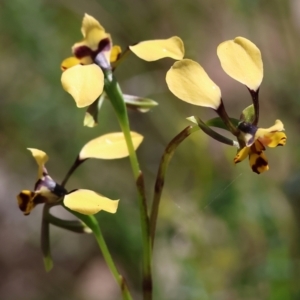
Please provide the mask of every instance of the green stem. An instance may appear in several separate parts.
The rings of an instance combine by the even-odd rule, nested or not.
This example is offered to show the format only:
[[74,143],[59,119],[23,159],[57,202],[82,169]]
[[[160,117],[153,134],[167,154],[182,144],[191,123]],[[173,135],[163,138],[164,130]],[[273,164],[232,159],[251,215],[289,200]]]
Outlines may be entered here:
[[50,232],[49,223],[47,220],[47,215],[51,206],[52,205],[46,204],[45,204],[43,208],[42,220],[41,233],[41,247],[43,255],[44,265],[47,272],[49,272],[53,267],[53,263],[51,255],[50,242]]
[[225,109],[222,99],[221,98],[221,103],[219,107],[215,110],[220,117],[223,121],[227,127],[230,132],[235,136],[238,137],[239,135],[239,131],[234,125],[231,121]]
[[248,89],[251,95],[253,103],[255,115],[254,121],[251,123],[256,126],[257,126],[259,118],[259,89],[256,91],[249,89]]
[[152,208],[150,216],[150,231],[152,248],[153,249],[155,236],[157,219],[161,197],[164,185],[165,177],[168,166],[171,160],[176,149],[188,136],[194,132],[198,131],[200,128],[197,126],[188,126],[172,139],[170,143],[167,146],[161,159],[155,182],[154,195],[152,204]]
[[87,160],[88,159],[81,160],[79,159],[79,155],[78,155],[75,160],[74,162],[65,176],[65,177],[62,182],[61,185],[63,187],[64,187],[71,176],[74,172],[83,162]]
[[138,192],[138,199],[140,214],[140,220],[142,233],[143,249],[143,292],[144,300],[152,300],[152,265],[151,267],[152,253],[150,235],[149,219],[147,207],[143,177],[140,169],[138,160],[131,137],[128,116],[122,92],[117,82],[111,73],[106,73],[105,91],[111,101],[116,113],[127,144],[131,166],[132,168]]
[[132,300],[132,297],[129,291],[125,278],[120,274],[119,273],[110,253],[103,236],[101,231],[100,228],[99,224],[94,216],[89,216],[80,214],[65,207],[67,210],[78,218],[91,229],[96,239],[98,245],[101,251],[105,261],[115,279],[120,287],[122,295],[123,300]]

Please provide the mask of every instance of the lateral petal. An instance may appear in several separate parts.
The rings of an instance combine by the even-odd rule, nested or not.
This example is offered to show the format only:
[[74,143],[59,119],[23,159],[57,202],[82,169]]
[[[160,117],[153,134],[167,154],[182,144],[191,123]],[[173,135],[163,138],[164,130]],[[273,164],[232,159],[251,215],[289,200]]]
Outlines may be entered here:
[[139,43],[135,45],[129,46],[130,50],[136,55],[140,58],[146,61],[155,61],[164,58],[169,57],[174,59],[179,60],[183,59],[184,55],[184,45],[181,39],[176,36],[174,36],[168,39],[164,39],[144,41]]
[[[81,160],[89,158],[106,159],[116,159],[120,158],[127,157],[129,154],[126,141],[123,132],[114,132],[116,133],[111,133],[103,135],[90,141],[84,146],[80,152],[79,157]],[[135,151],[139,146],[143,140],[143,136],[135,132],[131,132],[131,137]]]
[[263,64],[260,51],[254,43],[247,39],[242,37],[238,37],[233,40],[229,40],[222,43],[218,46],[217,50],[217,54],[220,60],[222,68],[229,76],[247,86],[250,90],[257,91],[261,84],[263,77]]
[[90,190],[81,189],[75,191],[68,194],[64,197],[64,205],[70,209],[86,215],[92,215],[97,213],[102,210],[111,213],[115,213],[118,207],[119,200],[112,200],[94,192]]
[[42,177],[44,166],[48,160],[49,158],[47,154],[43,151],[38,149],[32,148],[26,148],[29,150],[36,161],[38,165],[38,179],[40,179]]
[[191,104],[200,106],[209,107],[214,109],[218,108],[221,102],[221,93],[220,89],[209,77],[202,67],[196,62],[192,60],[188,59],[183,59],[183,60],[175,62],[168,72],[167,71],[166,80],[168,87],[173,94],[180,99]]
[[78,108],[89,106],[91,104],[99,97],[103,90],[104,82],[104,76],[102,71],[95,63],[90,65],[77,65],[63,72],[61,78],[62,85],[65,91],[72,95]]
[[251,152],[249,156],[249,162],[250,166],[255,173],[259,174],[264,172],[268,170],[269,169],[268,162],[268,161],[263,151],[258,153],[254,152]]

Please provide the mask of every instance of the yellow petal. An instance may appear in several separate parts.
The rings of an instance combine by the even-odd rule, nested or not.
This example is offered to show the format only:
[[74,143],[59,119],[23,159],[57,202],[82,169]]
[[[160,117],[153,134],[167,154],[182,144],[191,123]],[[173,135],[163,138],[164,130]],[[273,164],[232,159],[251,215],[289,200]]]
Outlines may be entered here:
[[249,147],[245,147],[243,148],[240,150],[239,150],[237,154],[234,158],[234,163],[236,164],[242,161],[249,155],[250,149]]
[[[121,158],[125,157],[129,155],[126,142],[124,136],[122,132],[117,132],[115,133],[111,133],[103,135],[88,142],[82,149],[79,155],[79,157],[81,160],[89,158],[106,159],[114,159]],[[135,132],[131,132],[131,136],[133,143],[135,151],[143,140],[143,136]]]
[[[268,139],[267,137],[266,143],[264,142],[263,141],[264,137],[269,135],[269,133],[273,133],[275,132],[282,131],[284,130],[284,126],[282,122],[280,120],[276,120],[274,125],[270,127],[265,129],[266,128],[258,128],[255,135],[255,139],[259,139],[266,145],[268,145]],[[272,146],[275,147],[277,146]]]
[[111,50],[110,57],[110,63],[112,63],[116,62],[119,58],[122,52],[121,47],[117,45],[114,45]]
[[115,213],[118,207],[119,200],[112,200],[94,192],[90,190],[81,189],[75,191],[68,194],[64,197],[64,205],[70,209],[83,214],[87,215],[91,215],[95,214],[100,211],[103,210],[110,213]]
[[222,43],[218,46],[217,50],[217,54],[220,60],[223,70],[230,76],[236,80],[247,86],[251,90],[257,91],[262,81],[263,77],[263,64],[260,51],[254,43],[245,38],[241,37],[238,37],[233,40],[229,40]]
[[275,132],[273,133],[265,133],[263,137],[259,137],[258,140],[263,144],[267,146],[273,148],[271,147],[283,146],[286,144],[286,140],[287,138],[285,133],[283,132]]
[[87,106],[91,104],[99,97],[103,90],[104,82],[104,76],[102,71],[96,64],[86,65],[87,66],[78,65],[71,68],[62,73],[61,80],[63,88],[73,97],[78,107],[83,107]]
[[186,102],[199,106],[210,107],[214,109],[218,108],[221,102],[221,92],[219,88],[209,77],[202,67],[196,62],[192,60],[188,59],[184,59],[174,63],[170,70],[167,72],[166,79],[167,84],[171,92],[180,99]]
[[263,172],[268,170],[269,168],[267,159],[264,153],[262,152],[257,153],[253,152],[251,152],[249,156],[249,162],[250,166],[254,172],[258,174],[263,173]]
[[105,32],[105,30],[96,19],[91,16],[85,13],[82,24],[81,31],[84,37],[84,41],[75,44],[72,48],[74,54],[76,48],[83,46],[87,46],[89,49],[94,51],[97,50],[101,41],[108,38],[111,43],[111,39],[109,34]]
[[97,20],[93,17],[88,14],[85,13],[82,23],[81,31],[84,37],[92,30],[97,29],[105,32],[105,30]]
[[45,164],[48,160],[49,158],[47,154],[45,152],[38,149],[32,148],[27,148],[31,153],[35,159],[38,165],[38,178],[39,180],[42,176],[43,172],[43,168]]
[[259,152],[265,151],[265,147],[264,146],[259,140],[255,140],[254,144],[251,146],[252,152],[261,153]]
[[129,46],[130,50],[136,55],[140,58],[146,61],[155,61],[164,58],[168,57],[172,58],[176,60],[181,60],[184,56],[184,45],[181,39],[178,36],[174,36],[168,39],[154,40],[144,41],[139,43],[135,45]]
[[72,67],[81,63],[80,60],[75,57],[68,57],[70,58],[66,58],[61,64],[61,70],[64,71]]

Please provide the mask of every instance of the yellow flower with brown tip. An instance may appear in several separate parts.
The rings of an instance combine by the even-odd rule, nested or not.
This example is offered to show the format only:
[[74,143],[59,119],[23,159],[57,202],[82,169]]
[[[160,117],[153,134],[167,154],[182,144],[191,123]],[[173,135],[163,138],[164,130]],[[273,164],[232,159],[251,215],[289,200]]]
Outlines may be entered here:
[[[103,71],[111,70],[111,65],[119,59],[121,54],[121,48],[118,46],[113,46],[110,34],[106,32],[102,25],[96,19],[85,13],[82,23],[81,31],[83,36],[83,40],[73,45],[72,50],[74,57],[68,58],[63,61],[61,67],[63,71],[61,79],[62,85],[65,90],[72,95],[78,107],[83,107],[91,105],[101,94],[104,86],[104,76]],[[147,61],[154,61],[166,57],[170,57],[174,59],[182,59],[184,55],[184,48],[182,40],[178,37],[173,37],[163,40],[151,40],[138,43],[128,47],[131,51],[140,58]]]
[[[103,210],[111,213],[115,213],[117,209],[119,200],[112,200],[93,191],[84,189],[77,189],[69,192],[61,185],[55,182],[49,175],[45,166],[49,156],[43,151],[32,148],[28,148],[38,165],[38,178],[33,191],[27,190],[22,190],[17,196],[18,204],[21,211],[26,215],[30,214],[34,207],[39,204],[46,203],[55,205],[63,201],[64,205],[70,209],[83,214],[91,215]],[[79,166],[83,161],[92,158],[109,160],[123,158],[129,155],[125,139],[123,133],[118,132],[106,134],[87,142],[80,152],[76,160]],[[131,137],[135,151],[143,141],[143,136],[135,132],[131,132]]]
[[[38,149],[28,148],[31,152],[37,163],[39,168],[38,175],[38,180],[35,185],[34,191],[25,190],[21,191],[17,197],[20,210],[23,211],[24,215],[29,215],[33,208],[38,204],[46,203],[51,204],[55,204],[64,198],[64,205],[72,210],[85,214],[94,214],[102,210],[112,213],[115,213],[117,209],[119,200],[111,200],[101,195],[89,190],[83,190],[83,189],[72,191],[69,194],[66,189],[57,183],[50,177],[44,164],[49,159],[46,153]],[[41,175],[39,172],[43,170]]]
[[[237,138],[240,149],[233,162],[237,163],[249,156],[249,162],[252,170],[258,174],[268,170],[268,162],[264,154],[265,146],[274,147],[286,144],[286,135],[282,132],[284,128],[281,120],[276,120],[275,126],[265,129],[257,127],[259,116],[259,90],[263,77],[263,64],[260,51],[255,44],[243,37],[238,37],[233,40],[229,40],[220,44],[217,49],[217,53],[223,69],[229,76],[243,84],[247,87],[252,98],[253,104],[244,110],[240,120],[229,118],[224,107],[220,89],[210,78],[203,68],[195,61],[188,59],[184,59],[174,63],[170,70],[167,72],[166,79],[167,84],[171,92],[180,99],[190,104],[207,107],[211,108],[217,112],[222,121],[222,128],[229,130]],[[237,143],[222,136],[212,130],[205,130],[205,123],[198,118],[194,117],[187,118],[198,124],[205,132],[221,142],[235,146]],[[212,126],[220,127],[219,122],[211,120],[207,122]]]
[[262,128],[257,128],[253,125],[245,122],[241,122],[238,127],[241,131],[241,133],[244,137],[246,144],[237,154],[234,159],[234,163],[238,163],[244,160],[248,155],[250,166],[255,173],[259,174],[269,169],[268,161],[263,151],[265,151],[267,146],[272,148],[279,146],[284,146],[286,143],[286,136],[284,132],[282,132],[284,129],[283,124],[280,120],[276,120],[275,124],[271,127],[266,129]]

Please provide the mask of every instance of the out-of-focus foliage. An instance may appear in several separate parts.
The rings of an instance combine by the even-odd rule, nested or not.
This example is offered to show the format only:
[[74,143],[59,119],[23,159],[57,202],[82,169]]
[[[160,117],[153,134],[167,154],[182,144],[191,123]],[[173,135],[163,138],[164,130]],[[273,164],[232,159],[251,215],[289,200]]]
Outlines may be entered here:
[[[264,65],[264,79],[260,90],[261,108],[260,126],[266,127],[278,117],[284,122],[288,138],[287,146],[268,152],[270,170],[262,175],[252,173],[246,161],[234,167],[233,160],[236,150],[208,139],[203,133],[197,132],[180,146],[174,157],[167,175],[159,217],[157,238],[154,253],[155,299],[177,300],[186,299],[298,299],[300,295],[299,281],[300,271],[300,192],[299,188],[300,140],[298,130],[300,123],[300,5],[298,0],[229,0],[165,0],[140,1],[136,0],[53,0],[5,0],[0,2],[0,90],[0,196],[1,200],[0,213],[0,294],[2,299],[39,300],[49,299],[108,300],[120,299],[119,290],[103,261],[92,236],[75,234],[51,227],[51,238],[54,269],[49,274],[45,273],[39,246],[41,206],[27,218],[18,209],[15,197],[21,189],[31,189],[36,176],[35,164],[25,147],[44,149],[51,158],[47,165],[54,180],[61,181],[83,145],[91,139],[105,133],[120,130],[109,102],[105,102],[99,116],[99,126],[92,128],[83,127],[84,109],[77,109],[70,95],[63,91],[60,82],[60,62],[71,53],[70,46],[81,38],[80,28],[82,16],[86,12],[98,19],[122,48],[142,40],[157,39],[177,35],[185,41],[186,57],[198,61],[221,89],[224,102],[230,117],[238,118],[242,110],[252,103],[247,89],[227,76],[221,69],[216,52],[219,43],[237,36],[247,37],[261,49]],[[115,72],[124,93],[152,98],[160,104],[146,114],[130,112],[132,129],[146,137],[138,152],[147,185],[147,192],[151,196],[158,163],[166,144],[189,123],[185,118],[192,115],[198,115],[205,120],[215,116],[210,110],[193,106],[178,100],[167,89],[164,76],[171,65],[171,59],[148,64],[130,55]],[[141,246],[138,211],[134,184],[128,159],[112,161],[87,161],[75,174],[67,185],[68,190],[82,187],[100,191],[114,199],[121,198],[118,212],[114,216],[99,214],[99,221],[118,266],[128,279],[130,287],[138,293],[140,286],[140,266]]]

